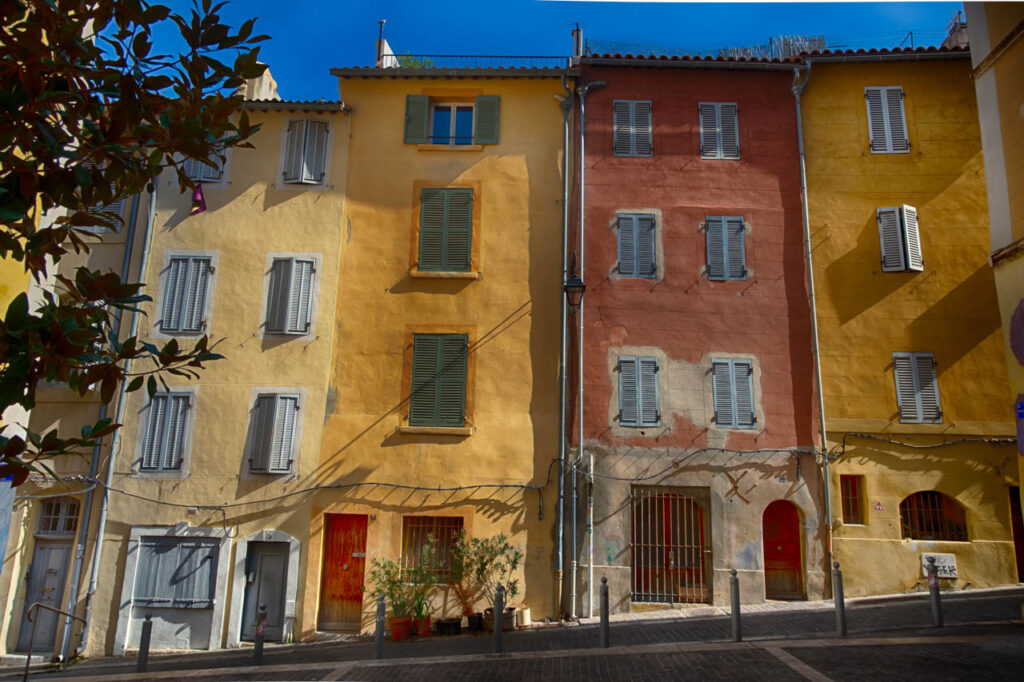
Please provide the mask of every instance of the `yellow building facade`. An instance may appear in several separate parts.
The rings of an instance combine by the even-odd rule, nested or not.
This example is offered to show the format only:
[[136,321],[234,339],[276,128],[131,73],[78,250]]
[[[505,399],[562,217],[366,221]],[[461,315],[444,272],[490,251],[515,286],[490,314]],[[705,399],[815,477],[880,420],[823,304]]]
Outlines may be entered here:
[[936,556],[943,587],[982,587],[1016,582],[1010,499],[1018,477],[1003,347],[993,273],[988,264],[988,236],[981,143],[966,50],[931,50],[926,53],[838,54],[811,58],[812,66],[802,102],[810,228],[817,301],[824,408],[829,444],[833,559],[841,564],[848,596],[926,590],[923,565],[928,556]]
[[[313,498],[304,592],[301,621],[303,638],[319,630],[366,630],[372,627],[374,608],[369,570],[373,559],[415,559],[428,534],[445,549],[459,530],[474,538],[502,534],[525,555],[518,572],[520,592],[508,603],[531,608],[535,618],[555,615],[553,554],[556,480],[552,467],[558,455],[558,361],[562,187],[562,113],[553,95],[565,94],[557,69],[431,69],[433,77],[416,68],[334,69],[344,101],[352,108],[348,182],[342,223],[341,283],[336,302],[336,338],[316,481],[321,488]],[[443,592],[435,605],[435,617],[464,615],[453,595]]]

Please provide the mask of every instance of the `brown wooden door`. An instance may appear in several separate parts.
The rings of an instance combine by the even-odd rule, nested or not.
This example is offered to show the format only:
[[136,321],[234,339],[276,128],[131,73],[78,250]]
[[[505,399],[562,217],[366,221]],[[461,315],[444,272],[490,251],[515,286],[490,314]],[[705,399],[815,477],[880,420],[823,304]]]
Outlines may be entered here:
[[367,519],[366,515],[338,514],[326,514],[322,575],[318,628],[322,630],[358,628],[361,622],[365,566]]
[[765,598],[794,600],[803,599],[802,562],[799,514],[795,504],[785,500],[777,500],[768,505],[763,515],[763,533],[765,572]]

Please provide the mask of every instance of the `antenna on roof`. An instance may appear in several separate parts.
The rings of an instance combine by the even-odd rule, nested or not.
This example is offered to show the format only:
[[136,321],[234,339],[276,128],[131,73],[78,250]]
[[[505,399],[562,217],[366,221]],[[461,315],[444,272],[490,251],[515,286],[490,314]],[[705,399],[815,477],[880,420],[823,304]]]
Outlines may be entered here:
[[382,19],[377,22],[379,25],[379,30],[378,39],[376,45],[376,51],[375,66],[380,67],[382,66],[383,35],[383,29],[387,19]]

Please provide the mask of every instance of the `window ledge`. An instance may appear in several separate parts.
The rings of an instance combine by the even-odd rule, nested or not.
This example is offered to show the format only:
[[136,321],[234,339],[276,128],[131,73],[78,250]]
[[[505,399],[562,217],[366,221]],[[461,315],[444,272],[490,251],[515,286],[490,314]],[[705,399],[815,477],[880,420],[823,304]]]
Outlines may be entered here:
[[481,273],[477,271],[423,271],[414,268],[409,271],[409,275],[414,278],[435,279],[466,279],[475,280],[480,279]]
[[466,436],[472,435],[474,428],[470,426],[456,427],[428,426],[413,426],[403,425],[398,428],[400,433],[408,434],[431,435]]
[[420,151],[483,151],[483,145],[478,144],[468,145],[456,145],[434,144],[419,144],[415,147]]

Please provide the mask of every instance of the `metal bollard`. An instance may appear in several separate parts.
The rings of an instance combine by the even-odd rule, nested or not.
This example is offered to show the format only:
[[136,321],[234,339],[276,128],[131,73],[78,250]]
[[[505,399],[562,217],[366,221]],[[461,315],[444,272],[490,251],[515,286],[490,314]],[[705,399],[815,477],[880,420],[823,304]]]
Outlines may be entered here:
[[505,589],[499,582],[496,589],[494,608],[494,653],[503,653],[503,618]]
[[839,562],[834,562],[833,581],[833,588],[836,616],[836,626],[837,634],[841,637],[847,636],[847,630],[842,575]]
[[151,619],[151,614],[146,614],[145,619],[142,625],[137,662],[137,672],[143,673],[148,671],[148,659],[153,625]]
[[736,569],[731,569],[730,585],[731,595],[731,613],[732,635],[733,641],[738,642],[742,641],[740,606],[740,596],[739,583]]
[[933,627],[939,628],[943,627],[943,619],[937,567],[933,556],[927,557],[928,567],[928,580]]
[[260,604],[258,608],[254,641],[254,665],[263,665],[263,655],[267,616],[267,608],[266,604]]
[[609,590],[606,577],[602,577],[601,581],[600,596],[600,631],[601,645],[604,649],[610,647],[609,616]]
[[383,659],[384,636],[385,630],[386,610],[384,594],[378,595],[376,613],[375,641],[376,647],[376,659]]

